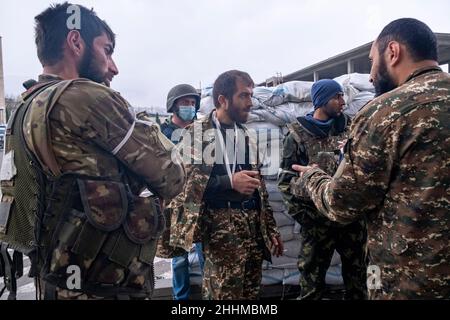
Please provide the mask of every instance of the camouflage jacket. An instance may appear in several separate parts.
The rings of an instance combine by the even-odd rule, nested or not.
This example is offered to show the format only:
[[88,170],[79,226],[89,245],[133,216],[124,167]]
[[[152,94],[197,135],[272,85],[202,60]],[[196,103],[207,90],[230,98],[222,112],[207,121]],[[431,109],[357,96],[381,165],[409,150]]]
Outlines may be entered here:
[[[38,123],[30,123],[33,118],[33,106],[25,119],[25,126],[27,143],[37,156],[46,172],[56,175],[66,172],[72,172],[91,176],[114,175],[111,169],[117,167],[116,161],[120,161],[138,179],[135,183],[140,184],[140,189],[147,188],[159,197],[166,200],[172,200],[183,188],[185,175],[184,168],[181,164],[176,164],[172,161],[171,152],[174,146],[160,131],[158,125],[147,118],[136,121],[130,105],[116,92],[104,86],[85,79],[76,79],[58,97],[50,96],[55,102],[48,114],[42,115],[47,119],[40,119],[42,124],[48,123],[48,130],[41,130]],[[35,105],[44,105],[49,100],[49,92],[43,92],[36,100]],[[61,80],[56,77],[43,75],[38,78],[40,83]],[[112,156],[114,150],[129,133],[131,134],[124,145]],[[22,99],[27,97],[26,91]],[[72,106],[76,100],[76,107]],[[133,130],[129,132],[134,124]]]
[[[112,293],[100,293],[102,286],[148,296],[151,292],[153,280],[152,266],[156,246],[154,225],[163,226],[162,222],[155,222],[161,216],[153,197],[144,197],[140,195],[147,187],[154,195],[169,201],[181,191],[185,180],[184,165],[173,163],[171,154],[174,146],[160,131],[158,126],[142,115],[142,119],[136,119],[129,104],[120,95],[109,88],[85,79],[63,81],[55,76],[41,76],[38,86],[52,83],[33,99],[24,119],[24,132],[27,146],[36,157],[49,182],[56,181],[61,185],[45,192],[49,203],[42,232],[44,245],[51,255],[50,263],[45,265],[42,274],[43,279],[64,290],[67,266],[72,264],[80,266],[83,277],[81,291],[90,294],[108,295]],[[27,100],[35,88],[31,88],[22,98]]]
[[[212,121],[212,112],[208,116],[201,120],[195,121],[194,124],[188,127],[186,132],[188,137],[192,137],[193,144],[189,143],[194,164],[185,164],[187,176],[187,180],[184,190],[171,202],[169,207],[173,210],[172,215],[170,241],[170,245],[183,248],[188,251],[191,248],[193,243],[202,241],[202,237],[207,237],[208,235],[203,234],[202,221],[205,211],[205,204],[203,200],[203,196],[211,174],[214,164],[204,161],[203,157],[204,152],[214,150],[216,146],[214,127]],[[279,235],[273,215],[272,209],[269,204],[267,191],[263,180],[261,186],[258,191],[261,199],[260,222],[260,227],[266,246],[270,246],[272,236]],[[186,146],[186,135],[183,135],[182,140],[177,146]],[[258,165],[252,165],[253,170],[257,170]],[[238,125],[238,129],[246,130],[243,126]],[[248,139],[245,143],[251,143]]]
[[278,180],[278,186],[283,196],[284,201],[290,215],[300,223],[307,223],[313,219],[315,223],[319,223],[322,225],[328,225],[339,226],[339,224],[330,221],[318,213],[316,207],[307,193],[301,195],[293,190],[297,185],[298,174],[292,171],[292,164],[299,164],[304,165],[315,164],[332,176],[338,167],[339,155],[339,142],[347,139],[350,119],[347,115],[343,114],[335,120],[328,136],[319,135],[314,129],[300,123],[301,118],[295,122],[288,125],[289,130],[283,142],[283,158],[281,164],[281,170]]
[[369,281],[379,276],[381,283],[375,281],[371,289],[380,289],[377,284],[381,285],[381,290],[371,290],[371,298],[394,299],[448,299],[450,295],[450,214],[450,154],[450,75],[435,67],[416,70],[403,85],[377,98],[362,109],[355,117],[346,151],[345,159],[333,178],[317,168],[304,173],[302,182],[319,210],[331,220],[346,223],[363,215],[367,217],[370,259],[375,271],[380,270],[382,274],[375,274]]

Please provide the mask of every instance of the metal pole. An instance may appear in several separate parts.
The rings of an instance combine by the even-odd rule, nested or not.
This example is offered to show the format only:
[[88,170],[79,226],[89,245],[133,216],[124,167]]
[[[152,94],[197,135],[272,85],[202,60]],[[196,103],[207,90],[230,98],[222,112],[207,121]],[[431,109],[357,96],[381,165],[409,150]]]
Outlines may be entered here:
[[3,67],[2,50],[2,38],[0,35],[0,124],[4,124],[6,122],[5,111],[5,102],[4,83]]

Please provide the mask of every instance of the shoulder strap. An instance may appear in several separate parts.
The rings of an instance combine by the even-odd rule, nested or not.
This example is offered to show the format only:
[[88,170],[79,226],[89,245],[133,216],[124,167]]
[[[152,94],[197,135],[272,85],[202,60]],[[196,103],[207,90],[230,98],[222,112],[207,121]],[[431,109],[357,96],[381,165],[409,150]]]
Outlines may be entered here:
[[[306,139],[305,140],[305,135],[310,135],[302,125],[297,121],[294,122],[287,125],[289,132],[292,136],[299,146],[300,145],[304,143]],[[313,137],[312,134],[311,137]]]
[[[62,175],[61,170],[54,154],[50,137],[51,135],[50,128],[48,125],[49,115],[60,97],[67,88],[72,84],[74,80],[67,80],[63,81],[59,81],[46,87],[36,95],[30,98],[30,108],[25,112],[29,113],[29,122],[33,124],[39,124],[35,126],[30,125],[29,128],[31,136],[31,140],[26,139],[28,148],[32,150],[44,171],[49,175],[58,176]],[[41,137],[40,141],[34,141],[34,137]],[[39,108],[39,104],[44,107]]]

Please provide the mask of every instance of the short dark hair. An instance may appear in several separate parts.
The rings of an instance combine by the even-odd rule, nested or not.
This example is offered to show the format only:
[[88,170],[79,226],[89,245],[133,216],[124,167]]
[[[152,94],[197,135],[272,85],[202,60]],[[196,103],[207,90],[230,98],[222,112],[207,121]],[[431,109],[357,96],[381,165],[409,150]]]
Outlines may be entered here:
[[406,46],[414,62],[425,60],[431,60],[438,61],[437,40],[435,35],[429,27],[425,23],[413,18],[402,18],[393,21],[384,28],[377,39],[378,48],[380,55],[384,53],[390,41],[396,41]]
[[253,87],[254,83],[249,74],[245,72],[237,70],[231,70],[221,74],[214,83],[213,92],[213,98],[215,107],[221,107],[218,99],[220,95],[222,95],[231,102],[234,94],[236,93],[237,87],[236,83],[238,79],[242,81],[247,85]]
[[[38,57],[43,66],[49,65],[53,65],[62,59],[63,55],[63,46],[68,34],[71,30],[67,26],[67,21],[71,14],[67,13],[67,9],[73,5],[65,1],[65,3],[52,5],[44,11],[35,17],[35,39]],[[115,35],[106,22],[100,19],[92,9],[90,10],[83,6],[77,5],[80,10],[81,20],[79,32],[81,36],[88,46],[91,46],[95,38],[105,33],[115,46]]]

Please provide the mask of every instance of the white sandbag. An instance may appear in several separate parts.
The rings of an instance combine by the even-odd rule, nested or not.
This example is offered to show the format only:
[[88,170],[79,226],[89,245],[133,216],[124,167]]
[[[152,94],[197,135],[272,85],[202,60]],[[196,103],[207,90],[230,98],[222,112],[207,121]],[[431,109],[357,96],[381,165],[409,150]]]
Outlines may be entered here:
[[284,270],[282,269],[269,269],[267,270],[263,270],[262,275],[262,285],[270,285],[281,284],[283,280],[284,274]]
[[274,192],[269,192],[268,197],[269,201],[272,202],[282,202],[283,200],[282,194],[278,191]]
[[352,118],[369,102],[371,101],[369,100],[354,100],[346,106],[344,110],[344,112]]
[[298,286],[300,282],[300,276],[301,276],[299,271],[298,268],[290,268],[284,270],[283,285],[289,285]]
[[211,85],[207,85],[206,87],[202,88],[201,93],[201,98],[209,97],[210,95],[212,98],[213,94],[213,84],[209,84]]
[[284,242],[290,241],[294,239],[294,235],[293,230],[294,226],[285,226],[278,228],[278,229],[281,235],[281,240]]
[[336,78],[333,79],[343,86],[352,86],[359,91],[364,91],[375,92],[375,89],[373,85],[370,81],[370,74],[352,73],[353,74],[348,74],[340,76]]
[[301,241],[297,240],[292,240],[283,243],[284,245],[284,250],[285,250],[283,254],[284,255],[291,258],[295,258],[297,259],[299,255],[301,246]]
[[277,227],[292,226],[293,226],[295,222],[293,218],[288,215],[287,213],[283,212],[274,212],[273,215],[276,222]]
[[[286,210],[286,208],[284,204],[284,202],[274,202],[270,203],[271,206],[273,211],[278,212],[282,212]],[[265,180],[267,179],[265,175]]]
[[272,256],[272,261],[271,268],[283,269],[290,268],[292,269],[297,267],[298,258],[289,257],[284,255],[279,257]]
[[350,85],[345,85],[347,86],[343,86],[344,97],[343,97],[346,104],[346,105],[351,104],[355,97],[360,91]]
[[299,235],[301,231],[301,227],[300,222],[299,224],[296,220],[295,222],[293,232],[295,237],[300,237]]
[[303,116],[310,112],[314,110],[313,106],[311,102],[306,102],[302,103],[287,103],[273,107],[268,106],[263,108],[256,109],[252,109],[251,113],[255,114],[264,119],[268,122],[279,127],[284,126],[295,121],[297,117]]
[[202,98],[200,102],[200,107],[198,113],[200,113],[202,115],[206,115],[210,113],[214,108],[213,96],[207,96],[203,98]]
[[270,181],[272,182],[267,182],[266,184],[266,188],[268,192],[268,193],[279,192],[280,192],[278,188],[278,184],[275,182],[274,182]]
[[254,98],[263,103],[271,98],[273,94],[273,92],[275,88],[273,87],[266,87],[263,86],[259,87],[255,87],[253,90],[253,98]]
[[312,102],[303,102],[301,103],[289,103],[277,106],[275,110],[279,113],[284,112],[282,113],[287,113],[292,115],[291,117],[292,121],[295,121],[297,117],[303,116],[313,111],[314,109]]
[[276,113],[273,109],[268,107],[269,108],[263,109],[252,110],[251,113],[255,114],[262,118],[267,122],[279,127],[283,126],[284,124],[288,122],[289,123],[292,116],[288,115],[280,114],[276,114]]
[[329,285],[342,285],[344,284],[342,276],[341,267],[341,265],[334,265],[336,266],[331,266],[327,271],[325,279],[325,283]]
[[[265,181],[277,181],[278,175],[276,174],[266,174],[262,173],[262,175]],[[279,210],[281,210],[280,208]]]
[[249,129],[253,129],[257,131],[264,130],[279,130],[279,126],[278,126],[266,121],[265,120],[263,117],[255,113],[251,112],[250,114],[253,118],[253,116],[260,118],[258,119],[264,119],[264,122],[248,122],[243,125]]
[[265,119],[259,115],[252,113],[250,113],[246,123],[245,123],[246,125],[252,123],[256,123],[254,122],[261,123],[261,122],[265,123]]
[[283,90],[284,94],[287,95],[291,95],[299,99],[299,101],[312,101],[311,98],[311,88],[313,84],[313,82],[305,81],[292,81],[284,83],[283,83],[277,86],[275,90]]

